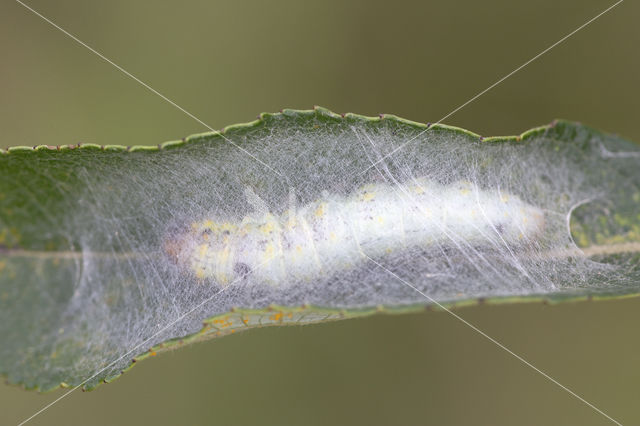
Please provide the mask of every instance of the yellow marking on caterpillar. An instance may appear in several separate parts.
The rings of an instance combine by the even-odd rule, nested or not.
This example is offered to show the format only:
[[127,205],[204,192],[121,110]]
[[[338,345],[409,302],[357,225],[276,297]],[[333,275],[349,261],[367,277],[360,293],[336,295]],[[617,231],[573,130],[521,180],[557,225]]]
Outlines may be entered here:
[[269,244],[265,247],[264,254],[264,260],[267,261],[274,258],[275,249],[273,245],[274,244]]
[[316,217],[320,217],[325,216],[327,203],[323,202],[321,203],[320,203],[318,207],[315,211],[315,215]]
[[231,251],[228,245],[226,246],[225,246],[221,253],[219,257],[219,263],[222,264],[226,263],[229,259],[230,257]]
[[260,229],[264,234],[269,234],[274,231],[274,226],[273,222],[267,222],[267,223],[261,226]]
[[373,192],[366,192],[362,194],[361,195],[359,199],[361,200],[359,201],[369,201],[375,199],[375,193]]
[[297,224],[296,217],[296,216],[289,211],[288,210],[286,214],[287,216],[286,227],[289,228],[295,228]]

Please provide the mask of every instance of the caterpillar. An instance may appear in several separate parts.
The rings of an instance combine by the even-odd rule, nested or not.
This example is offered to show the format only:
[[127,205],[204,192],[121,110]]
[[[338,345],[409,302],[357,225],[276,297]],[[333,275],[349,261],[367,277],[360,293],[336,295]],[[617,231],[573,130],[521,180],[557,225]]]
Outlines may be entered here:
[[426,247],[437,244],[450,244],[457,240],[464,240],[465,244],[503,244],[514,246],[536,238],[544,229],[544,214],[542,210],[526,203],[516,196],[505,193],[481,190],[466,181],[443,185],[423,178],[399,185],[375,184],[363,186],[349,196],[327,195],[298,209],[291,208],[278,217],[266,211],[247,215],[238,223],[208,219],[194,222],[186,233],[170,240],[164,247],[176,264],[200,280],[212,280],[224,286],[237,279],[249,276],[274,286],[287,286],[302,281],[310,281],[322,274],[353,268],[364,263],[369,258],[376,258],[413,247]]

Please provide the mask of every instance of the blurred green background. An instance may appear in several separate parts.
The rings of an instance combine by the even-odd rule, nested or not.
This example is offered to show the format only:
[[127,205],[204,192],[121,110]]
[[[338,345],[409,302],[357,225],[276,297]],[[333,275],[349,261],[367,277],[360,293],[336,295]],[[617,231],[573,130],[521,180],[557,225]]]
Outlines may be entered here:
[[[27,3],[215,128],[252,120],[259,112],[322,105],[337,112],[390,113],[421,122],[434,122],[613,3],[599,0],[579,1],[542,0],[531,2],[501,0],[436,2],[384,1],[122,1],[31,1]],[[29,423],[35,425],[189,424],[308,425],[608,424],[606,419],[446,313],[428,312],[403,316],[381,316],[314,326],[264,329],[199,344],[145,361],[115,382],[88,393],[75,392]],[[207,130],[18,4],[7,0],[0,7],[0,106],[1,146],[74,143],[121,144],[154,144]],[[557,118],[577,120],[639,141],[640,37],[640,4],[625,2],[446,121],[484,135],[514,134]],[[640,299],[547,306],[539,304],[466,308],[458,313],[624,424],[640,424],[640,378],[638,330]],[[0,424],[16,424],[62,394],[62,390],[42,395],[0,384]]]

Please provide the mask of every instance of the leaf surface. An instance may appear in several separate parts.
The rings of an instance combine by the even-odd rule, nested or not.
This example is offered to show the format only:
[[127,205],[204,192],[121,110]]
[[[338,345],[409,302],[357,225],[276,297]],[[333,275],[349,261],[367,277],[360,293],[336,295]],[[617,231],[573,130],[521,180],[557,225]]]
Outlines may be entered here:
[[[390,116],[371,118],[350,114],[341,116],[319,107],[311,111],[286,110],[277,114],[262,114],[257,121],[152,147],[98,146],[94,145],[17,147],[0,152],[0,372],[11,382],[42,391],[83,383],[88,389],[115,378],[134,363],[167,348],[263,326],[313,323],[385,312],[402,312],[486,302],[501,303],[538,300],[553,301],[635,296],[640,293],[640,148],[635,144],[576,123],[557,121],[513,137],[484,138],[461,129],[442,125],[429,126]],[[330,225],[334,227],[371,194],[411,205],[423,184],[437,197],[417,209],[453,212],[442,206],[458,205],[471,208],[465,227],[451,219],[434,224],[428,244],[398,247],[398,234],[406,240],[408,234],[382,222],[367,232],[385,236],[370,243],[387,250],[381,255],[362,256],[355,265],[339,262],[340,253],[352,254],[346,247],[319,254],[322,273],[308,279],[292,278],[293,266],[284,263],[260,283],[255,263],[283,231],[263,231],[271,222],[283,227],[292,206],[307,212],[341,211]],[[221,282],[222,273],[199,277],[197,271],[171,256],[176,249],[185,250],[184,237],[199,226],[214,230],[254,223],[255,233],[268,232],[253,259],[235,258],[234,271],[246,274],[228,283]],[[544,225],[530,235],[509,236],[509,222],[495,224],[487,211],[511,196],[544,213]],[[318,228],[324,221],[308,219],[310,235],[332,237],[333,228]],[[361,237],[358,248],[367,252]]]

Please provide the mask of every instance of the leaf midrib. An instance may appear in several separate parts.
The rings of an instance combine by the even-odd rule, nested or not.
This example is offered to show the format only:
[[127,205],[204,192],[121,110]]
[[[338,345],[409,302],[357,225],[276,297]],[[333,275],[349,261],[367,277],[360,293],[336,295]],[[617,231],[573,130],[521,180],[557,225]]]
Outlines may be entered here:
[[[143,253],[131,252],[116,253],[112,252],[74,251],[67,250],[63,251],[45,250],[6,249],[0,249],[0,253],[3,257],[16,258],[24,257],[28,258],[49,259],[80,259],[88,257],[122,259],[131,259],[143,255]],[[640,253],[640,242],[627,242],[623,243],[600,245],[595,245],[579,248],[558,250],[542,252],[542,254],[549,258],[557,258],[573,256],[581,256],[590,257],[600,255],[608,255],[624,253]]]

